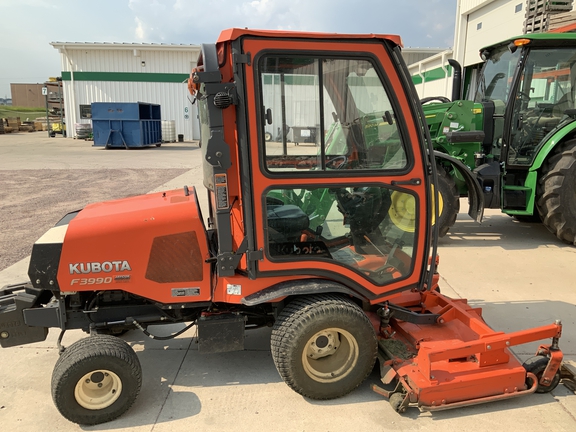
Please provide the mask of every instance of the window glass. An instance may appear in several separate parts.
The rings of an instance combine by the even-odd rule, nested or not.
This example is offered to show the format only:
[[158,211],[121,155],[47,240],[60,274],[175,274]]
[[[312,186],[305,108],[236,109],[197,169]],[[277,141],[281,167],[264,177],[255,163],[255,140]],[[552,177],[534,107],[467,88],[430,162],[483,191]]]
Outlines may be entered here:
[[334,59],[303,57],[266,56],[262,58],[260,79],[262,90],[266,164],[269,171],[323,171],[337,169],[357,170],[376,169],[401,170],[407,166],[406,152],[396,122],[396,116],[381,80],[369,60]]
[[546,48],[544,49],[532,49],[528,55],[523,68],[519,83],[514,94],[510,145],[508,155],[508,163],[518,165],[531,165],[541,141],[562,122],[572,119],[570,114],[575,107],[574,98],[574,83],[576,79],[576,54],[572,48]]
[[276,189],[269,191],[266,197],[267,231],[266,236],[269,255],[274,259],[287,260],[317,259],[322,258],[336,261],[357,271],[376,284],[381,285],[410,274],[415,240],[416,201],[413,195],[379,186],[367,185],[361,187],[331,188]]

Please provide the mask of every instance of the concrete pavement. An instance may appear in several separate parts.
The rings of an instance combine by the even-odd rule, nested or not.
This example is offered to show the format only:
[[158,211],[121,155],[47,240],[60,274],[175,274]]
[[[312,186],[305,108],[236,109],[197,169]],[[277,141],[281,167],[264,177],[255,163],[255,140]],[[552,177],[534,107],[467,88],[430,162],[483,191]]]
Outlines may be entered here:
[[[0,423],[3,429],[12,431],[93,430],[158,431],[202,430],[269,431],[461,431],[540,430],[576,431],[576,396],[561,384],[551,394],[536,394],[517,399],[431,414],[411,409],[403,416],[396,414],[385,400],[370,390],[370,383],[379,381],[376,374],[350,395],[334,401],[310,401],[293,392],[281,381],[272,361],[269,348],[269,329],[248,331],[245,351],[200,356],[193,341],[194,329],[170,341],[151,340],[135,330],[123,337],[137,352],[143,368],[143,387],[137,402],[125,415],[115,421],[92,427],[80,427],[62,418],[53,405],[50,395],[51,372],[58,356],[55,343],[58,333],[52,330],[47,340],[40,343],[0,350]],[[561,319],[565,326],[560,344],[568,361],[576,361],[576,292],[574,288],[576,249],[559,242],[539,224],[518,223],[496,211],[487,211],[484,224],[478,227],[463,212],[449,235],[440,241],[440,267],[442,292],[450,296],[468,298],[470,303],[483,308],[486,321],[497,330],[510,331],[542,325]],[[191,170],[154,190],[169,189],[195,184],[201,191],[200,152],[192,145],[130,151],[107,151],[74,141],[57,138],[45,143],[39,138],[20,134],[19,141],[6,144],[8,135],[0,136],[0,170],[19,170],[24,165],[38,169],[90,169],[95,166],[174,167],[188,166]],[[0,285],[25,279],[26,259],[0,273]],[[522,359],[533,355],[536,346],[521,346],[514,350]],[[84,336],[80,331],[66,333],[63,343],[67,345]],[[153,328],[154,333],[161,335],[183,326]]]

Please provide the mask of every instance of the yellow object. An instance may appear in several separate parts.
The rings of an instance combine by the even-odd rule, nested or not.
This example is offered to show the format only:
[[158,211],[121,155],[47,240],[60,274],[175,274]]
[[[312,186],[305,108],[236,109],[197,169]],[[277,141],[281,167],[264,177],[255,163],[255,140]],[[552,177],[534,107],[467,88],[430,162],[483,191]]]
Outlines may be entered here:
[[[391,197],[392,202],[389,211],[390,218],[395,225],[406,232],[414,232],[415,228],[416,212],[416,208],[415,199],[413,195],[401,192],[393,191]],[[435,225],[435,192],[434,185],[431,185],[433,214],[432,215],[432,225]],[[443,208],[443,201],[441,193],[439,196],[439,215],[442,214]]]

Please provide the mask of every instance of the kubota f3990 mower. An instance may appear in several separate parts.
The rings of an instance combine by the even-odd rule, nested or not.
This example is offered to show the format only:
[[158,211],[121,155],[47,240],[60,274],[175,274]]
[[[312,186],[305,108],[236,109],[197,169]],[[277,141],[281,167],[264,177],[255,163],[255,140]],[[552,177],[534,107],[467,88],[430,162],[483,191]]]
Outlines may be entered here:
[[[0,342],[3,348],[45,340],[49,328],[81,329],[91,335],[62,350],[52,376],[52,397],[62,416],[81,424],[96,424],[114,419],[130,408],[140,391],[141,371],[136,353],[116,334],[136,328],[151,336],[150,325],[186,322],[197,326],[200,352],[213,353],[243,349],[245,329],[271,324],[271,353],[280,375],[293,390],[311,399],[335,399],[353,390],[366,378],[379,358],[384,383],[393,384],[393,391],[376,390],[388,396],[395,410],[402,412],[411,404],[430,411],[552,390],[558,383],[562,354],[558,347],[561,323],[509,334],[493,331],[464,299],[449,299],[438,290],[434,204],[435,165],[420,106],[401,56],[399,37],[387,35],[349,35],[259,31],[232,29],[223,32],[216,44],[203,45],[197,69],[192,72],[188,85],[199,106],[205,179],[210,211],[205,226],[196,190],[188,188],[90,205],[78,212],[68,214],[34,244],[29,271],[30,283],[4,287],[0,299]],[[522,364],[510,350],[511,346],[548,338],[532,359]],[[287,143],[292,130],[308,137],[297,146]],[[471,202],[472,217],[481,219],[481,203]],[[269,129],[289,132],[271,140]]]

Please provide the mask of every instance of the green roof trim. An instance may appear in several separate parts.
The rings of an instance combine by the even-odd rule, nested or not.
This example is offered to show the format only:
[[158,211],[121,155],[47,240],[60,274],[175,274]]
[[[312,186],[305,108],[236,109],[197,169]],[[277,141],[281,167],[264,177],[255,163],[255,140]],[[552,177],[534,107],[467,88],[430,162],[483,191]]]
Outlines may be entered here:
[[423,77],[419,74],[411,76],[414,85],[422,84],[424,82],[429,82],[450,77],[452,74],[452,66],[446,64],[447,75],[443,67],[439,67],[422,73]]
[[[189,74],[165,73],[149,73],[127,72],[82,72],[74,72],[74,81],[107,81],[130,82],[144,82],[167,83],[182,83],[189,78]],[[66,71],[62,71],[61,75],[63,81],[72,81],[71,72]]]

